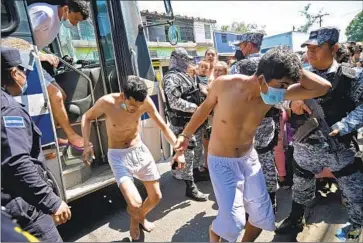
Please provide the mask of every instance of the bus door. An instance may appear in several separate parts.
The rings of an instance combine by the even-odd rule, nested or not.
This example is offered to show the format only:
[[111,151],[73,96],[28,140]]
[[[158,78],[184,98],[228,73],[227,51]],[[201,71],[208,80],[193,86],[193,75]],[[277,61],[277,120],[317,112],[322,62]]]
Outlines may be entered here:
[[25,105],[33,120],[42,133],[41,142],[44,154],[46,158],[46,163],[51,172],[52,172],[51,177],[54,182],[56,193],[65,199],[65,194],[63,188],[63,180],[60,166],[57,154],[57,145],[55,142],[55,130],[53,124],[53,120],[49,103],[49,98],[46,92],[44,92],[45,88],[43,80],[43,76],[41,71],[41,65],[38,57],[38,53],[35,46],[30,24],[26,9],[26,2],[22,0],[9,1],[3,0],[1,2],[1,33],[2,37],[1,41],[1,45],[16,48],[22,51],[26,51],[33,56],[35,63],[33,67],[33,71],[30,72],[27,78],[29,86],[25,93],[21,96],[15,97],[17,101]]

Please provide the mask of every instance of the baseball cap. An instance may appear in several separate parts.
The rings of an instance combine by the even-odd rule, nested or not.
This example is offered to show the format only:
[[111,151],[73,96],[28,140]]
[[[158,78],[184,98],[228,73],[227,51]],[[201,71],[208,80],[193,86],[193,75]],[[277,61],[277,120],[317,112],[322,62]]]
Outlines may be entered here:
[[178,47],[171,53],[171,57],[172,56],[179,58],[183,58],[187,59],[192,60],[195,58],[191,56],[190,56],[187,51],[183,48],[182,47]]
[[308,45],[321,45],[325,43],[335,44],[338,42],[339,38],[339,31],[337,28],[333,27],[324,27],[317,30],[313,31],[310,32],[309,39],[300,46],[303,47],[304,47]]
[[18,49],[10,47],[1,47],[1,64],[3,69],[7,69],[20,66],[27,70],[33,70],[33,65],[35,60],[34,57],[31,52],[27,51],[19,51]]
[[246,42],[251,42],[255,44],[256,46],[260,47],[262,43],[264,34],[263,33],[255,32],[248,32],[250,33],[245,33],[240,36],[239,40],[238,40],[233,43],[235,46],[239,46],[241,43]]

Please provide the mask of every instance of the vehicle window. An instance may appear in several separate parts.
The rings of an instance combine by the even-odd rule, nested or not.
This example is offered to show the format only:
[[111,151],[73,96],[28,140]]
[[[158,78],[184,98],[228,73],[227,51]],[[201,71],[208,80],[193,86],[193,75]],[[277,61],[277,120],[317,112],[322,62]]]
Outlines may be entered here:
[[11,19],[12,21],[10,14],[9,15],[9,11],[6,6],[5,4],[4,6],[4,0],[2,0],[1,3],[1,29],[5,29],[6,28],[11,24]]
[[115,64],[112,39],[111,34],[111,28],[108,11],[108,8],[106,0],[97,0],[97,14],[96,18],[98,22],[100,37],[99,35],[100,47],[101,49],[104,54],[104,58],[106,62],[106,65],[115,65]]
[[94,24],[92,22],[92,15],[87,20],[80,22],[76,27],[72,28],[67,28],[62,25],[60,30],[59,37],[60,42],[63,55],[68,55],[74,58],[74,60],[81,60],[92,61],[92,63],[99,63],[99,56],[95,34]]

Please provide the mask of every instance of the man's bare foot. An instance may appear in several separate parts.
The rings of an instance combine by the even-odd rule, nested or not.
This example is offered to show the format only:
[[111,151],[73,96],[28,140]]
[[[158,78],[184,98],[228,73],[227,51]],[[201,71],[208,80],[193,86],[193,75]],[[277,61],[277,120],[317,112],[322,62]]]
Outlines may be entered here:
[[141,219],[140,224],[141,226],[144,231],[151,232],[155,227],[154,223],[150,222],[146,219],[142,220]]
[[82,137],[75,133],[71,135],[68,138],[70,144],[80,148],[83,148],[84,146],[84,142]]
[[140,236],[140,231],[139,224],[137,220],[133,218],[131,218],[130,221],[130,235],[133,241],[134,240],[139,240]]

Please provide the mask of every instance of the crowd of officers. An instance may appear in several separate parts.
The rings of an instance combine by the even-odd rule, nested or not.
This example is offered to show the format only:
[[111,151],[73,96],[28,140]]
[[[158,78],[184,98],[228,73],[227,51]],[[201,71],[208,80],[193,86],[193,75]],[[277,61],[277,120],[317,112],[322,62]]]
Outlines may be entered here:
[[[292,210],[289,216],[275,232],[284,234],[296,228],[301,228],[305,205],[315,197],[315,177],[326,168],[336,180],[342,193],[349,217],[349,222],[342,232],[346,233],[345,237],[358,237],[363,223],[363,165],[361,155],[354,143],[357,130],[363,125],[363,103],[362,46],[358,43],[338,44],[339,32],[336,28],[322,28],[310,33],[310,39],[302,45],[307,47],[308,69],[330,81],[334,86],[327,94],[317,99],[325,114],[325,121],[331,128],[328,135],[320,126],[310,133],[298,143],[294,143],[287,131],[289,126],[291,131],[298,131],[309,118],[309,107],[302,101],[286,102],[271,109],[255,133],[255,147],[259,155],[271,201],[276,211],[276,202],[275,195],[279,182],[284,188],[292,185],[293,195]],[[55,192],[49,172],[44,163],[40,140],[41,133],[24,107],[12,97],[23,94],[27,87],[26,76],[32,69],[29,60],[16,49],[7,47],[1,47],[1,110],[2,114],[1,125],[2,146],[1,150],[2,182],[2,210],[16,219],[21,228],[41,240],[53,242],[62,241],[55,224],[64,223],[72,217],[69,207]],[[180,134],[192,115],[208,94],[208,86],[220,76],[238,74],[252,75],[257,68],[263,35],[259,33],[245,33],[236,44],[239,48],[236,54],[237,61],[229,66],[224,62],[218,61],[218,54],[214,48],[207,49],[204,60],[195,65],[191,64],[192,57],[182,48],[177,48],[171,53],[169,70],[163,78],[163,86],[167,118],[174,133]],[[185,153],[186,165],[183,170],[177,170],[175,165],[171,166],[173,177],[186,181],[186,196],[198,201],[206,201],[208,196],[198,189],[196,182],[209,180],[207,155],[208,151],[208,141],[213,128],[213,111],[207,122],[200,127],[190,140],[188,149]],[[339,149],[333,150],[327,136],[337,141]],[[293,181],[289,180],[289,164],[293,164]],[[71,13],[64,7],[62,21]],[[290,145],[289,153],[286,153],[286,145]],[[29,236],[27,240],[35,240]],[[9,228],[17,229],[16,225]]]
[[[307,132],[305,123],[311,122],[317,111],[302,101],[286,101],[271,108],[256,131],[255,138],[255,146],[263,170],[274,211],[278,208],[275,195],[279,183],[282,188],[292,187],[292,211],[275,232],[279,234],[283,234],[302,229],[305,206],[317,196],[317,178],[333,178],[337,183],[342,193],[342,200],[347,209],[349,221],[336,235],[341,239],[358,238],[363,226],[363,163],[356,136],[357,132],[363,125],[363,90],[362,47],[361,43],[339,44],[339,29],[331,27],[324,27],[310,33],[309,39],[301,46],[307,48],[307,53],[295,53],[301,56],[302,66],[331,82],[333,87],[327,94],[316,99],[323,114],[317,118],[320,125]],[[171,54],[169,71],[163,78],[163,87],[165,95],[166,113],[172,129],[177,135],[181,133],[195,111],[208,93],[208,85],[221,75],[232,75],[237,74],[252,75],[257,69],[263,37],[262,33],[246,33],[234,44],[239,47],[235,55],[236,60],[228,65],[218,60],[216,49],[210,48],[205,52],[205,57],[198,65],[190,64],[192,59],[183,48],[178,48]],[[212,129],[213,111],[207,123],[202,125],[190,141],[188,150],[185,154],[187,164],[184,170],[178,171],[172,166],[173,177],[186,181],[186,196],[198,201],[207,201],[207,196],[198,189],[195,182],[208,180],[208,162],[204,156],[204,162],[201,156],[203,149],[205,156],[208,152],[208,140]],[[293,134],[303,134],[307,133],[297,141]]]

